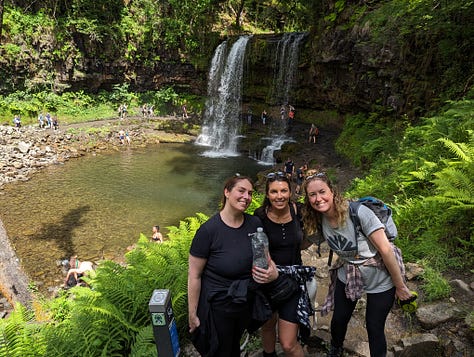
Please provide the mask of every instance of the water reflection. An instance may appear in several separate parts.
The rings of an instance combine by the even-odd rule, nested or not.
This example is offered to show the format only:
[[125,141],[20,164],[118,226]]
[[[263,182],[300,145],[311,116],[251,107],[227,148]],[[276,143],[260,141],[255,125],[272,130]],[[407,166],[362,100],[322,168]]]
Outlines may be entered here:
[[36,175],[29,181],[7,185],[2,192],[0,216],[25,269],[32,279],[51,286],[62,282],[61,269],[55,265],[57,260],[77,254],[81,260],[121,259],[127,247],[135,242],[141,233],[151,236],[152,225],[159,224],[166,238],[167,226],[178,224],[181,219],[202,212],[209,215],[217,210],[220,193],[224,180],[236,172],[253,176],[262,168],[255,161],[241,157],[214,159],[201,156],[201,148],[188,144],[166,144],[152,149],[133,150],[126,149],[119,153],[94,156],[69,161],[64,165],[51,166]]

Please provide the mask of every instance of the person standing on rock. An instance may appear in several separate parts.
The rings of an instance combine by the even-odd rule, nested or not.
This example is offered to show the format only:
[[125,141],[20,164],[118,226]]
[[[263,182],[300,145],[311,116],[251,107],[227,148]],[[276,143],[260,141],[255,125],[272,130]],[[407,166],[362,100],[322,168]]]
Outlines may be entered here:
[[315,124],[311,124],[311,126],[309,132],[309,143],[316,143],[317,138],[319,133],[319,129],[318,128]]
[[[254,214],[261,219],[264,229],[268,236],[270,256],[278,266],[286,266],[291,267],[302,266],[301,247],[307,248],[310,244],[306,245],[303,244],[304,235],[300,220],[301,204],[291,201],[291,183],[284,172],[272,172],[267,175],[265,186],[265,198],[262,206],[256,209]],[[314,312],[308,306],[304,309],[305,314],[298,313],[300,308],[299,303],[305,291],[299,289],[283,302],[278,304],[271,319],[266,322],[261,328],[261,332],[264,357],[277,357],[275,347],[277,339],[276,327],[278,330],[278,339],[286,356],[303,357],[304,353],[302,346],[298,340],[298,335],[304,336],[303,341],[308,337],[310,328],[300,321],[299,317],[303,315],[309,315]]]
[[43,113],[40,113],[38,117],[39,128],[42,129],[44,126],[44,120]]
[[262,125],[266,125],[267,117],[268,117],[267,114],[266,110],[263,110],[262,114],[261,115]]
[[188,119],[188,116],[187,107],[186,103],[183,103],[182,108],[182,118],[184,119]]
[[341,195],[325,173],[308,174],[304,182],[305,197],[303,221],[306,234],[311,235],[317,233],[321,234],[339,258],[330,268],[331,281],[325,303],[321,308],[322,317],[334,309],[331,324],[331,344],[328,357],[341,357],[348,324],[358,300],[364,292],[367,293],[366,323],[371,357],[386,357],[387,345],[385,334],[385,323],[396,296],[401,300],[408,300],[412,295],[405,283],[403,273],[404,269],[400,250],[389,241],[385,233],[384,226],[371,209],[361,205],[357,213],[361,221],[362,232],[356,232],[349,214],[349,204]]
[[188,318],[192,342],[201,355],[211,357],[240,357],[240,341],[245,329],[249,327],[253,311],[249,288],[252,279],[259,284],[265,284],[275,280],[278,276],[275,263],[268,258],[269,269],[253,267],[253,258],[251,236],[262,224],[259,218],[245,213],[252,200],[253,184],[250,178],[236,174],[225,182],[220,211],[211,217],[197,230],[192,242],[189,257],[188,290]]
[[282,121],[285,121],[286,119],[286,109],[284,105],[282,103],[282,105],[280,109],[280,117]]
[[21,127],[21,120],[19,115],[15,115],[14,120],[13,118],[13,122],[15,126],[17,129],[18,131]]
[[295,191],[297,195],[300,195],[301,193],[301,188],[304,182],[305,175],[308,168],[306,163],[303,164],[303,165],[299,167],[296,171],[296,186]]
[[47,128],[48,128],[52,129],[53,127],[52,125],[51,114],[48,112],[46,115]]
[[125,131],[121,129],[118,134],[119,136],[120,143],[123,145],[125,142]]
[[287,161],[284,164],[284,169],[287,176],[290,181],[292,180],[295,169],[295,165],[293,161],[288,157]]

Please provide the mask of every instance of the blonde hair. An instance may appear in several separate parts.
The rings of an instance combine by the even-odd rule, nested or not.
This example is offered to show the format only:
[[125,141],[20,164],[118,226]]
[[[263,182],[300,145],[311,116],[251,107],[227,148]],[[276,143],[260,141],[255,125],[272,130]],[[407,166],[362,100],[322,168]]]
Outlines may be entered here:
[[342,196],[335,185],[334,186],[326,173],[315,170],[308,170],[306,178],[303,187],[305,194],[303,214],[303,218],[304,228],[307,235],[312,235],[319,232],[322,222],[322,214],[312,208],[308,198],[307,187],[308,183],[314,181],[319,180],[326,183],[333,195],[333,202],[336,215],[337,225],[343,227],[346,223],[346,216],[348,209],[348,203]]

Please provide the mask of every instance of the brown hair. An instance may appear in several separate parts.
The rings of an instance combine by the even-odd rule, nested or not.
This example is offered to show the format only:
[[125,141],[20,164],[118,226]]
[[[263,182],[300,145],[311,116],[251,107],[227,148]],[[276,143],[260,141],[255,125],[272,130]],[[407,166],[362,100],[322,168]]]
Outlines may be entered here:
[[319,180],[327,184],[333,195],[333,201],[337,219],[338,225],[343,226],[346,221],[346,215],[348,208],[348,203],[342,196],[335,185],[330,180],[326,173],[322,172],[315,172],[314,170],[311,172],[309,171],[304,183],[305,200],[304,201],[303,217],[304,227],[307,234],[310,235],[317,233],[322,223],[322,214],[312,208],[308,198],[307,187],[308,183],[317,180]]
[[225,207],[226,201],[225,190],[229,191],[230,192],[236,185],[239,181],[243,180],[247,180],[252,186],[253,187],[254,185],[252,180],[250,177],[241,175],[239,174],[235,174],[235,175],[225,181],[223,190],[222,191],[222,195],[220,203],[220,210],[221,210]]
[[265,197],[262,206],[265,207],[271,206],[270,200],[268,199],[267,195],[269,191],[269,187],[272,182],[279,181],[286,182],[288,185],[290,193],[290,199],[291,197],[291,191],[292,193],[291,185],[290,181],[284,172],[280,171],[276,172],[267,174],[266,178],[265,193]]

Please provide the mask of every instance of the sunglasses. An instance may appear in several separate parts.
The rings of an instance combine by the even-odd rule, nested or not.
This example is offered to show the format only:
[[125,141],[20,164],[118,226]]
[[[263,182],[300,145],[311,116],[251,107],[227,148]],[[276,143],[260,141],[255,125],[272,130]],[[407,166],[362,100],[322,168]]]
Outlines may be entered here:
[[306,177],[305,180],[310,180],[314,178],[327,178],[327,176],[325,172],[320,172],[315,174],[314,174]]
[[266,176],[267,179],[271,180],[282,179],[286,178],[286,174],[283,172],[280,171],[276,172],[268,173]]

